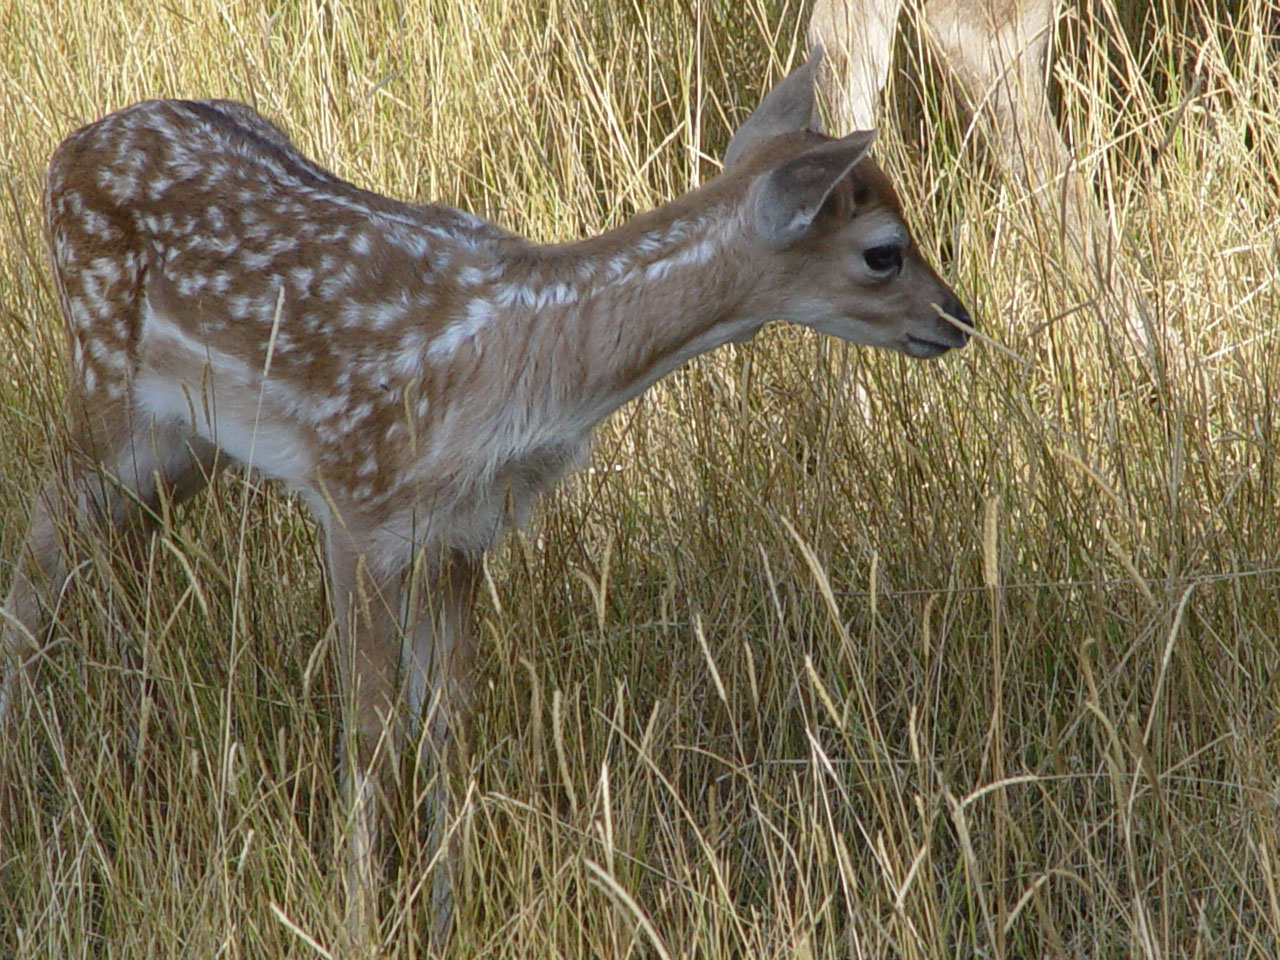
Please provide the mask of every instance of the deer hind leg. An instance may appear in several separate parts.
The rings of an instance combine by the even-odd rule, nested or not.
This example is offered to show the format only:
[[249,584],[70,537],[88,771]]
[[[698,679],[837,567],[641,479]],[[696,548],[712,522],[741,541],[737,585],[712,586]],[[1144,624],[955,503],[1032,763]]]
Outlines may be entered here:
[[855,130],[874,128],[877,101],[886,81],[893,53],[893,44],[903,0],[815,0],[808,28],[809,43],[822,43],[827,55],[819,74],[833,117],[841,124],[850,123]]
[[1149,314],[1144,300],[1117,262],[1118,239],[1079,172],[1074,157],[1064,141],[1050,109],[1046,83],[1051,45],[1061,0],[930,0],[925,9],[925,32],[951,74],[959,94],[991,144],[998,164],[1012,181],[1024,183],[1033,196],[1042,219],[1058,237],[1067,260],[1096,284],[1100,296],[1119,307],[1133,342],[1150,345]]
[[215,449],[176,424],[158,424],[139,417],[137,422],[90,441],[82,437],[72,442],[33,502],[30,522],[5,605],[6,616],[1,631],[6,672],[0,698],[0,717],[4,716],[23,662],[31,659],[55,616],[60,597],[78,562],[94,547],[123,555],[137,567],[147,539],[162,513],[162,502],[178,503],[203,488],[216,468]]
[[[1048,101],[1046,79],[1049,56],[1059,0],[933,0],[925,8],[926,34],[948,69],[967,108],[982,120],[982,126],[1007,172],[1025,180],[1066,233],[1079,233],[1092,217],[1087,191],[1074,170],[1072,157],[1056,125]],[[1057,196],[1050,196],[1050,188],[1057,186]]]
[[[57,170],[51,168],[47,208],[54,274],[70,336],[72,360],[67,439],[31,509],[31,518],[0,623],[0,721],[6,716],[25,662],[31,659],[54,615],[60,594],[88,545],[96,541],[133,557],[155,523],[162,500],[181,501],[202,488],[216,467],[215,449],[179,424],[157,422],[134,406],[131,389],[143,274],[143,257],[133,254],[130,235],[105,213],[93,219],[97,233],[89,237],[56,188]],[[104,239],[119,248],[109,253]]]

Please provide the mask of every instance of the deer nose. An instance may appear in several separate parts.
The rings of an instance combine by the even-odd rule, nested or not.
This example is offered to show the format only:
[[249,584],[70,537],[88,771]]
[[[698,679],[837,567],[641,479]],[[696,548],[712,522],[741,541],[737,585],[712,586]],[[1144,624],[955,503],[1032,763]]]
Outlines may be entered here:
[[974,327],[974,321],[962,302],[953,294],[949,294],[937,308],[947,315],[937,317],[937,323],[943,327],[951,345],[957,347],[965,345],[970,337],[967,330]]

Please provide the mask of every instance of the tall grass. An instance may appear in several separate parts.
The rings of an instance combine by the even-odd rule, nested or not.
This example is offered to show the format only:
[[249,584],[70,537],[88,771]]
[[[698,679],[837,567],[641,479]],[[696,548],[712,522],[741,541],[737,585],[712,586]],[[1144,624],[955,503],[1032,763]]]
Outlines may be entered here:
[[[624,411],[602,431],[592,462],[489,562],[471,760],[452,784],[463,868],[451,957],[1276,957],[1280,951],[1280,371],[1275,338],[1280,311],[1280,9],[1270,0],[1101,3],[1067,15],[1055,78],[1067,135],[1117,228],[1166,346],[1163,378],[1129,356],[1121,320],[1071,270],[1021,189],[997,176],[909,35],[877,152],[899,184],[919,241],[962,291],[991,339],[932,365],[845,347],[785,328],[696,362]],[[476,0],[115,3],[0,1],[0,557],[12,561],[58,425],[64,349],[39,229],[40,175],[54,144],[75,126],[143,96],[233,96],[256,104],[338,174],[395,196],[459,204],[543,240],[600,232],[712,175],[730,131],[801,49],[804,6],[790,0],[731,3]],[[0,789],[0,955],[7,957],[312,957],[342,953],[332,636],[312,525],[298,505],[256,479],[229,475],[164,529],[140,573],[96,552],[79,570],[34,697],[26,700],[0,766],[18,774]],[[405,812],[381,904],[386,956],[429,955],[431,855]]]

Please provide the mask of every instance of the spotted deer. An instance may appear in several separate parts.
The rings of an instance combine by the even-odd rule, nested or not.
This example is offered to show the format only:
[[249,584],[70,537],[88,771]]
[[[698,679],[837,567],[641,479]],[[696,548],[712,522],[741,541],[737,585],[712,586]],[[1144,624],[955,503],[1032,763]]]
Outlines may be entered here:
[[323,532],[353,748],[344,760],[351,813],[349,896],[359,900],[372,884],[380,775],[408,736],[440,755],[465,720],[473,647],[470,621],[483,552],[584,452],[595,424],[684,362],[729,341],[748,340],[769,320],[787,319],[846,340],[930,359],[967,343],[970,316],[916,248],[891,183],[869,155],[873,131],[834,139],[810,129],[819,49],[771,91],[731,140],[722,176],[601,236],[543,247],[458,209],[402,203],[352,186],[304,157],[280,129],[244,105],[225,101],[150,101],[126,108],[73,133],[52,156],[45,195],[46,231],[71,349],[70,439],[38,497],[7,601],[3,640],[6,698],[30,688],[33,651],[51,622],[85,533],[119,531],[136,541],[156,524],[162,505],[197,493],[225,463],[239,464],[280,482],[307,501]]

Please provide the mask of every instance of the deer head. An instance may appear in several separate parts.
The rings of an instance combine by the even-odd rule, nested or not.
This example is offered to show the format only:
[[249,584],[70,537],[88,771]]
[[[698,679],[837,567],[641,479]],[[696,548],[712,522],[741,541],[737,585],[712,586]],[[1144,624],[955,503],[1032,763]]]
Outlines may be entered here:
[[852,342],[894,349],[925,360],[966,344],[973,321],[962,303],[923,257],[906,224],[897,192],[869,154],[876,131],[858,131],[836,140],[812,129],[815,72],[823,50],[815,45],[808,60],[774,88],[734,136],[725,154],[726,174],[750,178],[746,208],[747,232],[759,251],[759,261],[768,274],[760,287],[774,290],[771,308],[787,319]]

